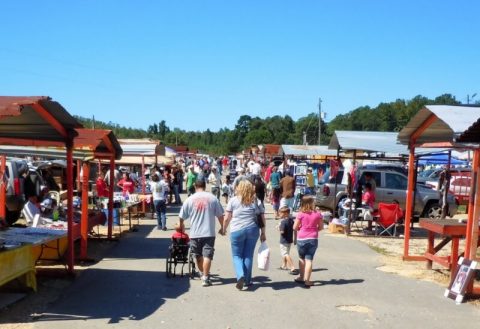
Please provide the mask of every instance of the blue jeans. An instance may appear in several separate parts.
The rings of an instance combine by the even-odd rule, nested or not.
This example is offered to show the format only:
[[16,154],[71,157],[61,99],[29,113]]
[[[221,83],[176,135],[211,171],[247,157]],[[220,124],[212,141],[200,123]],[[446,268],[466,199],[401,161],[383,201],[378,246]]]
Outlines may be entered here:
[[181,187],[177,184],[175,185],[173,185],[173,190],[175,197],[175,202],[176,204],[180,204],[182,203],[181,200],[179,192],[179,187]]
[[244,276],[246,283],[250,283],[252,278],[253,258],[256,243],[259,238],[260,233],[258,227],[255,225],[231,233],[231,248],[232,250],[233,262],[237,280]]
[[297,240],[297,247],[300,260],[301,259],[313,260],[316,251],[318,247],[318,239],[308,239],[306,240]]
[[166,228],[166,204],[165,200],[155,200],[153,201],[157,217],[158,228]]

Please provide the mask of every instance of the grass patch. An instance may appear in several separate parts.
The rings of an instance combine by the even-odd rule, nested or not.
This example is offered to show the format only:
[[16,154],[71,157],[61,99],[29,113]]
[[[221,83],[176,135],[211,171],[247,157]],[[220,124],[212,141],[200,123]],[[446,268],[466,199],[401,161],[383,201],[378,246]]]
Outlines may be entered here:
[[387,249],[374,245],[372,245],[368,244],[369,247],[376,252],[383,255],[388,256],[392,255]]

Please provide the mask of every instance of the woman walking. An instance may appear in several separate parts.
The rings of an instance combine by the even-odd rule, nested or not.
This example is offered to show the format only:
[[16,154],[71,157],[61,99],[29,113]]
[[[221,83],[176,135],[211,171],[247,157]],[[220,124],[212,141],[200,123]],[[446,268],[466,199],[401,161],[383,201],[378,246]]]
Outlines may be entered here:
[[295,280],[296,282],[304,284],[307,289],[314,284],[310,281],[312,270],[312,263],[318,244],[318,232],[323,229],[322,215],[315,210],[315,200],[313,196],[303,196],[300,203],[300,210],[295,221],[293,228],[297,233],[297,246],[299,257],[299,266],[300,274]]
[[167,230],[166,223],[166,203],[165,194],[168,186],[163,179],[161,181],[157,173],[152,174],[152,180],[150,183],[150,189],[152,192],[153,202],[157,217],[158,229],[166,231]]
[[[262,242],[266,240],[265,233],[265,224],[264,209],[262,205],[258,203],[255,197],[255,187],[249,180],[241,180],[236,190],[236,196],[230,199],[226,208],[226,216],[223,228],[223,234],[225,234],[227,227],[231,222],[230,234],[233,262],[237,281],[236,288],[241,291],[244,286],[251,286],[252,280],[253,257],[256,243],[259,237]],[[259,213],[263,224],[261,230],[256,220]]]

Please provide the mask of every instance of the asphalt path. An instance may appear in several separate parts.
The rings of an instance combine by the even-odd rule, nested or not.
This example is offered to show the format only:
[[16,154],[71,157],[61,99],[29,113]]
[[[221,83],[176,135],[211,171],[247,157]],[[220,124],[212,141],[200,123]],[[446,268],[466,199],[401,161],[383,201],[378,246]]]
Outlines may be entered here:
[[[40,315],[33,324],[34,328],[108,328],[112,327],[133,328],[375,328],[462,328],[475,327],[480,321],[480,309],[469,304],[456,305],[454,301],[443,297],[445,288],[434,283],[415,280],[376,270],[381,265],[379,255],[363,243],[341,235],[333,235],[326,232],[321,232],[312,277],[315,285],[308,290],[293,281],[294,277],[286,271],[280,270],[279,237],[271,207],[267,205],[267,242],[271,250],[271,267],[269,271],[254,270],[254,286],[241,292],[236,289],[229,240],[228,236],[217,236],[215,255],[212,268],[212,287],[202,287],[199,278],[191,280],[187,277],[167,278],[165,274],[165,261],[173,230],[161,231],[156,229],[156,220],[143,219],[138,232],[126,233],[105,258],[85,271],[46,312]],[[168,216],[168,227],[177,221],[178,207],[171,207]],[[297,261],[296,249],[292,249],[292,254]]]

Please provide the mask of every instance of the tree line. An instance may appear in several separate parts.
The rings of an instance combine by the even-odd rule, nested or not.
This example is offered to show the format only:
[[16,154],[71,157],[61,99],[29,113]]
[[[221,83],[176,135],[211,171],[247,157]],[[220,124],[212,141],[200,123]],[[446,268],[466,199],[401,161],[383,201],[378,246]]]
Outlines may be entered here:
[[[252,145],[261,144],[303,144],[305,135],[307,145],[317,145],[319,128],[318,113],[311,113],[295,121],[289,116],[275,116],[263,118],[246,115],[241,115],[233,129],[223,128],[216,132],[212,132],[208,129],[202,132],[196,131],[188,131],[177,128],[171,130],[164,120],[149,126],[146,130],[124,127],[112,122],[105,123],[91,119],[75,116],[88,129],[93,127],[112,130],[118,138],[149,138],[161,140],[165,145],[184,145],[204,153],[219,155],[236,153]],[[409,100],[399,99],[392,102],[382,103],[373,108],[366,106],[359,107],[345,114],[338,115],[328,123],[321,120],[321,144],[327,144],[335,130],[368,131],[400,131],[413,116],[425,105],[461,105],[451,94],[444,94],[432,99],[419,95]]]

